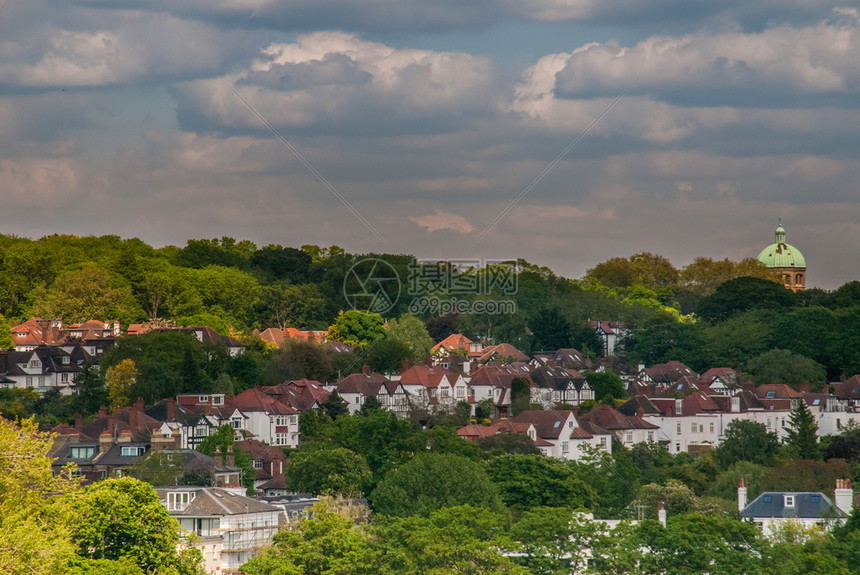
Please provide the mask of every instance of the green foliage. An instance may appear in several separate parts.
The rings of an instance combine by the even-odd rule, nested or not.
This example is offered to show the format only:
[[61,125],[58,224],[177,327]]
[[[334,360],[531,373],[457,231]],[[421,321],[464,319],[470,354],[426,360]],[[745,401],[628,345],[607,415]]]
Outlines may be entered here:
[[615,399],[626,399],[628,396],[625,385],[621,378],[611,370],[607,370],[600,372],[589,371],[584,373],[585,378],[589,385],[594,391],[594,397],[596,401],[611,402]]
[[800,383],[809,383],[814,390],[821,390],[825,381],[825,368],[813,360],[786,350],[774,349],[751,359],[746,364],[745,371],[749,373],[756,385],[769,384],[787,384],[797,389]]
[[588,508],[592,506],[595,495],[590,486],[581,480],[575,470],[568,466],[562,461],[537,455],[506,455],[492,459],[488,464],[487,474],[498,489],[503,502],[509,507],[519,510],[528,510],[538,507],[549,507]]
[[222,425],[215,434],[211,435],[205,439],[197,446],[196,450],[211,457],[216,457],[216,450],[219,449],[221,454],[226,454],[229,446],[234,448],[234,458],[235,466],[241,468],[241,483],[246,489],[248,495],[254,494],[254,481],[256,474],[250,456],[244,451],[240,449],[235,449],[234,444],[234,431],[230,425]]
[[385,337],[387,338],[375,341],[368,346],[366,358],[368,364],[375,372],[400,374],[404,359],[408,360],[413,354],[412,348],[406,343],[392,336]]
[[372,475],[364,457],[347,449],[333,446],[327,442],[313,442],[304,445],[298,450],[291,454],[286,474],[287,484],[294,492],[310,492],[315,495],[341,495],[351,497],[360,497]]
[[712,295],[704,298],[697,309],[697,314],[704,319],[711,322],[724,320],[732,315],[752,309],[766,309],[778,311],[785,311],[796,305],[797,297],[792,291],[777,283],[768,280],[751,277],[740,277],[721,284]]
[[442,508],[460,505],[468,505],[500,512],[503,508],[495,485],[491,482],[481,464],[457,455],[429,453],[418,455],[401,466],[385,475],[369,497],[376,512],[380,514],[403,517],[414,515],[428,515]]
[[777,467],[770,469],[767,474],[762,480],[762,491],[818,491],[827,493],[832,491],[837,479],[845,478],[850,476],[850,468],[844,460],[834,459],[825,462],[809,460],[792,459]]
[[384,320],[379,314],[352,310],[340,312],[334,324],[329,327],[327,338],[360,348],[364,348],[372,343],[385,338],[387,333],[383,326]]
[[591,520],[582,513],[563,507],[537,507],[524,513],[520,520],[511,528],[511,538],[521,545],[521,550],[525,555],[524,563],[531,573],[566,575],[580,572],[585,568],[594,548],[600,548],[607,537],[607,530],[604,524]]
[[764,425],[750,420],[738,419],[730,422],[726,427],[724,440],[715,450],[715,459],[722,469],[727,469],[739,460],[748,461],[753,463],[767,465],[771,463],[779,448],[778,440],[775,433],[767,431]]
[[478,438],[476,444],[483,450],[497,456],[505,454],[528,455],[540,455],[540,451],[534,444],[530,437],[524,434],[516,433],[501,433],[485,437]]
[[530,408],[531,398],[531,384],[525,378],[517,377],[512,380],[510,393],[511,395],[511,415],[514,417],[520,413]]
[[540,309],[529,321],[529,326],[534,335],[533,350],[554,350],[571,347],[573,333],[571,324],[558,307]]
[[794,458],[803,459],[820,459],[820,453],[817,434],[818,427],[813,415],[804,401],[797,401],[793,406],[789,416],[790,425],[786,435],[785,442],[789,452]]
[[76,518],[71,531],[71,539],[77,546],[79,556],[90,559],[107,559],[112,560],[131,559],[144,571],[184,571],[181,559],[176,549],[179,538],[179,526],[160,502],[154,490],[150,485],[131,478],[105,480],[89,486],[70,503]]
[[430,350],[434,343],[427,330],[423,322],[418,318],[409,314],[403,314],[399,318],[389,320],[388,325],[389,336],[406,344],[411,351],[410,358],[420,361],[430,354]]
[[327,398],[322,407],[328,417],[333,420],[342,415],[345,415],[349,413],[349,408],[347,402],[338,394],[336,390],[333,390]]
[[5,350],[14,347],[14,342],[12,338],[10,325],[4,316],[0,313],[0,350]]
[[265,385],[277,385],[283,382],[304,379],[319,381],[328,381],[332,374],[331,360],[324,346],[315,342],[293,339],[286,340],[282,347],[272,353],[270,361],[267,362],[260,380]]

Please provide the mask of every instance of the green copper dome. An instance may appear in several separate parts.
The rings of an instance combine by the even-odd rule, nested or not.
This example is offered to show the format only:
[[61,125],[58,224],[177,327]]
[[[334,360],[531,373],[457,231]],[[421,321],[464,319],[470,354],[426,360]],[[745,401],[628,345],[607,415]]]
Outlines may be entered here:
[[805,268],[806,264],[803,256],[797,248],[785,242],[785,231],[782,226],[781,219],[775,233],[775,243],[768,246],[762,250],[758,256],[758,260],[765,264],[769,268]]

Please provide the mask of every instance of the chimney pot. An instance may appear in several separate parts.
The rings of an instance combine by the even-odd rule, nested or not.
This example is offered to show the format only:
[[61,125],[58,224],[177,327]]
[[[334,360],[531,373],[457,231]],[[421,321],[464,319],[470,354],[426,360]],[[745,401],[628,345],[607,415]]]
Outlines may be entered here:
[[368,364],[364,364],[362,368],[362,372],[363,374],[368,376],[372,374],[371,369],[369,365]]
[[230,467],[235,467],[235,460],[233,446],[231,445],[227,447],[226,461],[226,465]]
[[176,413],[175,406],[176,408],[175,400],[171,397],[166,400],[167,421],[171,422],[176,420]]
[[82,431],[83,425],[83,418],[82,414],[78,413],[75,416],[75,430],[79,433],[83,432]]

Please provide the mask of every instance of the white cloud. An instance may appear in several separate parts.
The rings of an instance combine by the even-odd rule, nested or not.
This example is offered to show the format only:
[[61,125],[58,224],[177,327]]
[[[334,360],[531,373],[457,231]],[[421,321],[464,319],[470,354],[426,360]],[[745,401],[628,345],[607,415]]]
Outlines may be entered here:
[[415,223],[431,232],[442,230],[449,230],[464,234],[468,234],[476,229],[462,216],[446,212],[436,210],[433,214],[421,216],[410,216],[409,220]]

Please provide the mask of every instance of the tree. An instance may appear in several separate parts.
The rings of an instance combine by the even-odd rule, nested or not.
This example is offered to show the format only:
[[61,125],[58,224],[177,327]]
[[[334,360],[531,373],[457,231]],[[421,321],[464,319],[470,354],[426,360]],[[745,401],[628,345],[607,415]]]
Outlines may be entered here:
[[85,558],[119,560],[125,558],[131,559],[144,571],[159,572],[173,569],[181,573],[195,573],[194,557],[183,557],[176,551],[179,540],[179,526],[160,502],[153,488],[147,484],[132,478],[104,480],[89,486],[70,503],[76,518],[71,531],[71,538],[76,545],[80,556]]
[[554,350],[571,347],[572,338],[572,326],[558,307],[542,307],[529,321],[529,326],[534,335],[534,349],[539,350]]
[[50,575],[63,572],[75,552],[68,535],[68,522],[73,520],[62,500],[63,495],[73,493],[76,486],[64,472],[54,477],[51,471],[51,458],[52,436],[39,431],[33,420],[22,420],[19,426],[0,417],[0,534],[0,573],[15,575],[33,574]]
[[735,314],[752,309],[766,309],[781,311],[788,309],[795,305],[798,297],[790,290],[775,282],[751,277],[741,277],[728,281],[718,286],[713,294],[703,299],[695,312],[706,321],[721,321]]
[[477,438],[476,444],[483,450],[497,456],[504,454],[533,455],[540,455],[540,451],[529,436],[521,433],[500,433],[489,436]]
[[754,258],[747,258],[738,262],[734,262],[728,259],[714,261],[712,258],[698,257],[690,264],[684,267],[680,273],[681,284],[687,289],[702,295],[711,295],[719,286],[727,281],[741,277],[752,277],[777,282],[774,272],[761,262]]
[[617,288],[625,288],[640,284],[652,289],[657,287],[677,285],[679,277],[679,272],[665,257],[647,252],[641,252],[627,258],[615,257],[597,265],[586,272],[586,279],[593,279],[608,287]]
[[775,433],[767,431],[764,425],[753,421],[742,419],[737,419],[730,422],[726,427],[724,440],[715,450],[715,458],[722,469],[726,469],[736,462],[742,460],[764,465],[768,465],[778,450],[779,444]]
[[409,314],[405,314],[396,319],[391,319],[388,323],[388,327],[389,335],[395,339],[405,343],[411,351],[410,357],[417,360],[423,360],[426,356],[430,354],[430,350],[434,343],[427,330],[423,322],[415,316]]
[[385,338],[387,333],[383,326],[384,320],[379,314],[354,310],[340,312],[334,324],[329,327],[327,338],[363,349],[372,343]]
[[797,389],[800,383],[810,383],[813,389],[821,390],[825,381],[825,368],[813,360],[786,350],[774,349],[748,360],[744,370],[749,373],[756,385],[771,384],[787,384]]
[[100,407],[108,404],[109,400],[109,393],[104,381],[101,377],[97,369],[90,363],[85,363],[77,374],[73,377],[73,386],[75,395],[73,403],[76,410],[83,414],[88,414],[97,412]]
[[576,512],[569,508],[559,507],[537,507],[524,513],[522,517],[511,529],[511,538],[521,544],[522,551],[526,555],[525,564],[532,573],[565,575],[582,572],[591,554],[590,550],[601,545],[600,540],[606,537],[606,529],[603,524],[593,521],[580,512]]
[[372,475],[364,457],[347,449],[333,446],[327,442],[312,442],[304,445],[290,457],[286,474],[287,484],[295,492],[310,492],[315,495],[341,495],[349,497],[357,497],[362,494]]
[[107,369],[105,380],[111,405],[114,410],[127,406],[131,403],[131,391],[140,373],[136,368],[134,361],[130,359],[124,359],[116,365]]
[[14,342],[11,335],[11,327],[5,317],[0,313],[0,350],[5,350],[10,348],[14,346]]
[[[234,431],[230,425],[222,425],[215,434],[211,435],[205,439],[197,446],[196,450],[211,457],[215,457],[217,448],[223,454],[227,453],[228,448],[233,448],[234,444],[234,439],[233,435]],[[254,491],[254,482],[256,475],[251,459],[247,452],[240,449],[234,451],[234,462],[237,467],[241,468],[241,483],[246,489],[248,495],[252,495]]]
[[795,401],[789,416],[790,427],[787,431],[785,442],[791,453],[795,458],[816,460],[820,458],[817,433],[818,426],[813,415],[803,400]]
[[293,339],[286,340],[281,349],[274,351],[270,360],[264,368],[261,380],[269,385],[276,385],[286,381],[305,379],[309,379],[317,381],[327,381],[332,373],[331,360],[324,346],[315,342]]
[[333,420],[342,415],[347,415],[349,412],[349,408],[347,402],[338,394],[336,390],[333,390],[326,399],[322,406],[327,416]]
[[400,467],[386,474],[369,498],[378,514],[403,517],[414,515],[428,515],[441,508],[467,504],[497,512],[503,509],[497,490],[480,464],[461,456],[431,453],[418,455]]
[[627,398],[626,386],[620,377],[610,369],[600,372],[587,371],[584,375],[586,380],[594,392],[594,398],[598,401],[611,402],[615,399],[623,399]]
[[524,411],[529,409],[531,401],[531,386],[528,380],[521,377],[516,377],[512,380],[510,393],[511,395],[511,415],[515,416]]
[[413,356],[412,350],[408,344],[392,336],[372,342],[367,349],[367,364],[375,371],[383,373],[399,373],[403,365],[403,360]]
[[125,288],[112,287],[112,277],[106,270],[91,263],[81,269],[66,272],[57,277],[54,283],[39,299],[37,304],[33,309],[34,314],[44,317],[60,317],[67,323],[83,322],[92,319],[120,319],[124,323],[143,318],[143,312],[136,304],[129,289]]
[[505,455],[491,460],[488,464],[487,471],[491,480],[498,489],[503,502],[509,507],[522,511],[540,507],[591,508],[595,495],[589,485],[581,480],[575,470],[558,460],[537,455]]
[[442,315],[431,315],[425,322],[425,326],[429,335],[434,342],[440,342],[452,334],[457,333],[458,320],[458,316],[454,313]]

